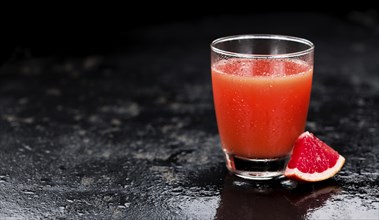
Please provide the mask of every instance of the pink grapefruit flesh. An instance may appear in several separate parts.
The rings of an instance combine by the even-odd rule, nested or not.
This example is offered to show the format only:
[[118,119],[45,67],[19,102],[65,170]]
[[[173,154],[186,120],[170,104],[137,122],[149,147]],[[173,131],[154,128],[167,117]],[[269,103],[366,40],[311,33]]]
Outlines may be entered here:
[[314,182],[325,180],[332,177],[341,169],[345,162],[345,158],[339,154],[339,153],[323,142],[311,133],[305,132],[299,136],[294,145],[293,151],[292,155],[288,164],[284,175],[289,178],[301,181]]

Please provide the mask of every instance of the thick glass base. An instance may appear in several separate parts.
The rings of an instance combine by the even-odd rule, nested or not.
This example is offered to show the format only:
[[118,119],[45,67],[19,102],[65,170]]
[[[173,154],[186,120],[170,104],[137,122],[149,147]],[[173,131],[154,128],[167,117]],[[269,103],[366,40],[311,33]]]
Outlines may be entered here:
[[230,172],[239,177],[252,180],[269,180],[280,179],[284,177],[283,174],[287,165],[289,159],[289,155],[287,156],[277,158],[265,159],[250,159],[241,157],[225,152],[226,159],[227,163],[227,167]]

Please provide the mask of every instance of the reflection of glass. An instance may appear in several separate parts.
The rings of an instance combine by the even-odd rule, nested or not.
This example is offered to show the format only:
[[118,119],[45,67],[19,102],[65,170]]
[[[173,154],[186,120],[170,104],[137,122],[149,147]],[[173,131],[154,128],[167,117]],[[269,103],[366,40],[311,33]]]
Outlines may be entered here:
[[228,169],[238,176],[250,179],[271,179],[282,175],[294,142],[299,135],[304,131],[311,91],[313,68],[313,44],[307,40],[294,37],[274,35],[242,35],[222,38],[213,41],[211,45],[211,61],[213,94],[219,132],[223,149],[226,157]]
[[231,175],[226,175],[222,191],[220,204],[217,210],[216,219],[277,219],[284,220],[289,219],[293,220],[300,219],[304,219],[308,212],[323,206],[325,202],[341,191],[339,186],[329,181],[323,183],[313,184],[304,184],[294,185],[297,183],[289,183],[285,181],[269,183],[251,182],[237,178]]

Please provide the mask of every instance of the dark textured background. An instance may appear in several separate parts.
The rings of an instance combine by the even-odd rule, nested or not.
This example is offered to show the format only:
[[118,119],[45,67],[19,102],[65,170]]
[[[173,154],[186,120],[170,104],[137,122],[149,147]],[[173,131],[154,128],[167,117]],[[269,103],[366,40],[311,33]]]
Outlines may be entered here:
[[[3,31],[0,78],[0,218],[31,219],[51,218],[86,219],[214,219],[369,219],[379,219],[379,175],[378,171],[379,135],[379,30],[378,11],[369,7],[341,10],[298,10],[293,7],[283,12],[279,5],[271,11],[243,9],[241,13],[230,12],[225,8],[208,12],[202,9],[195,15],[188,12],[152,13],[150,18],[141,20],[144,14],[136,18],[119,9],[109,15],[94,12],[97,16],[84,17],[78,20],[69,13],[49,23],[49,16],[18,18]],[[286,181],[270,183],[257,183],[236,178],[227,173],[219,142],[211,92],[209,52],[209,42],[218,37],[244,33],[271,33],[300,36],[312,40],[316,44],[314,81],[307,128],[341,153],[347,160],[344,169],[333,178],[320,183],[302,184]]]

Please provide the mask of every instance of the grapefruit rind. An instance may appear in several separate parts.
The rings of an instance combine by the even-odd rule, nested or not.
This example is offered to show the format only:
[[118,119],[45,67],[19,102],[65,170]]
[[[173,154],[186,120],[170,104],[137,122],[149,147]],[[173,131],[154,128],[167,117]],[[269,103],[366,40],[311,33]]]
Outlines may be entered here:
[[293,179],[302,180],[300,181],[315,182],[325,180],[332,177],[338,172],[340,171],[345,162],[345,158],[343,156],[339,155],[339,157],[335,165],[332,167],[320,173],[317,172],[313,173],[306,173],[302,172],[296,168],[287,168],[284,175],[289,178]]
[[302,139],[306,137],[307,136],[312,136],[312,134],[308,131],[306,131],[302,133],[298,138],[298,139]]

